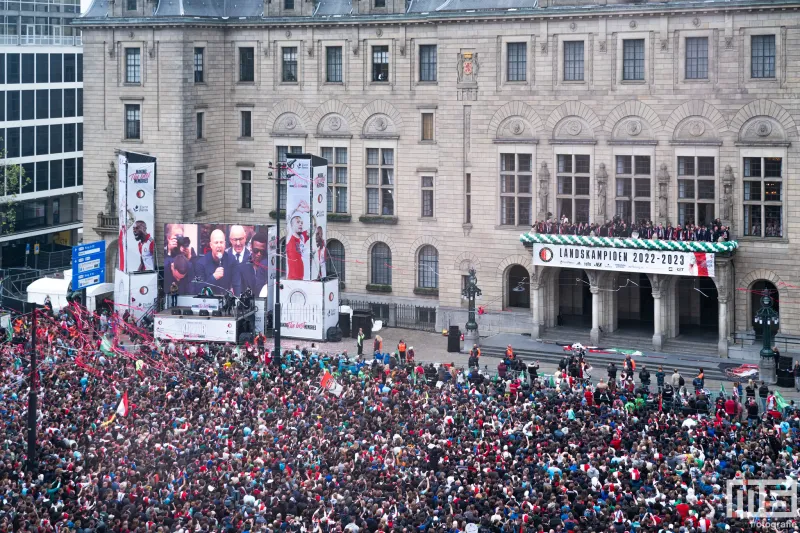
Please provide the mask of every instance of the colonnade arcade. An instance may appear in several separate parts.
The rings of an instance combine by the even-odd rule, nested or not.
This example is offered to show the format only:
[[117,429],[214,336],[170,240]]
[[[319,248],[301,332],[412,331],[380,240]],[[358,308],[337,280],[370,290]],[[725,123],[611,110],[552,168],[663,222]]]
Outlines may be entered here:
[[654,351],[662,351],[666,340],[682,334],[708,342],[710,333],[717,332],[715,339],[720,357],[727,357],[729,336],[734,327],[732,310],[733,300],[733,268],[731,254],[717,254],[715,258],[715,277],[695,277],[661,274],[539,266],[532,266],[530,286],[532,317],[532,339],[541,338],[545,329],[563,325],[590,328],[591,344],[599,345],[603,336],[621,329],[634,328],[651,330]]

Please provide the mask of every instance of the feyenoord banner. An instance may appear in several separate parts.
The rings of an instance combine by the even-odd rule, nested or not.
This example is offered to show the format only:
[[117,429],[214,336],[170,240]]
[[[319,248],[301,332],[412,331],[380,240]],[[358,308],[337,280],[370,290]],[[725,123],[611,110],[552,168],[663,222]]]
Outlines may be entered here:
[[155,262],[154,221],[155,158],[133,153],[120,153],[119,158],[119,181],[118,202],[120,231],[119,236],[119,269],[125,273],[141,272],[153,272],[156,268]]
[[286,268],[285,279],[292,280],[309,280],[311,271],[310,258],[311,207],[310,203],[311,193],[311,158],[306,155],[287,159],[286,182],[287,186],[286,199],[286,221],[287,227],[286,250]]
[[327,184],[327,161],[313,156],[312,161],[313,186],[312,203],[312,225],[313,233],[311,237],[312,245],[311,280],[322,280],[327,276],[326,263],[326,257],[327,251],[326,246],[328,189]]
[[277,273],[277,249],[278,245],[277,240],[277,230],[276,226],[270,226],[268,230],[268,285],[269,285],[267,301],[267,310],[274,310],[274,292]]
[[533,265],[573,268],[689,276],[704,277],[715,277],[714,253],[694,252],[652,251],[645,250],[546,244],[537,243],[533,245]]

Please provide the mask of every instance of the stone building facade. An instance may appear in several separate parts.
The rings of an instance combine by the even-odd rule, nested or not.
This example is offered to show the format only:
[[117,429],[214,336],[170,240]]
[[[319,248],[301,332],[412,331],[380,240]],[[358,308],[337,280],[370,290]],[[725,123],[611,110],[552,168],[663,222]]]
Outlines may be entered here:
[[[267,166],[293,150],[330,157],[332,181],[328,240],[332,261],[342,273],[346,299],[436,308],[437,327],[466,322],[461,286],[470,267],[475,267],[483,293],[482,332],[515,331],[539,335],[567,316],[582,325],[594,305],[601,327],[595,337],[620,328],[656,322],[660,340],[691,331],[717,330],[721,355],[735,335],[753,333],[754,290],[771,289],[780,311],[780,335],[800,336],[800,273],[794,255],[798,250],[798,122],[800,118],[800,1],[650,2],[507,0],[508,5],[487,10],[471,0],[401,2],[394,0],[240,2],[235,6],[190,1],[135,5],[97,0],[78,23],[83,31],[85,82],[84,202],[88,220],[103,212],[108,169],[117,148],[158,156],[156,226],[175,221],[270,224],[276,215],[275,187]],[[548,214],[595,222],[620,216],[681,225],[723,219],[740,245],[731,257],[718,257],[719,276],[707,279],[560,271],[535,267],[519,236]],[[126,53],[141,49],[141,75],[138,83],[126,83]],[[108,217],[99,216],[97,227],[84,230],[111,239]]]

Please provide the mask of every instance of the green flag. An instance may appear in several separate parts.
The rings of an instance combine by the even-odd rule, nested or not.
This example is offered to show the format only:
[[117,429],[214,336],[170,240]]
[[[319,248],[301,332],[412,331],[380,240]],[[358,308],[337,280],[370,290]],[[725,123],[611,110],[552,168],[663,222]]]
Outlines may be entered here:
[[726,392],[725,390],[724,383],[721,383],[720,386],[720,394],[721,396],[725,396]]
[[100,348],[101,352],[110,357],[114,355],[113,351],[112,342],[108,337],[103,337]]

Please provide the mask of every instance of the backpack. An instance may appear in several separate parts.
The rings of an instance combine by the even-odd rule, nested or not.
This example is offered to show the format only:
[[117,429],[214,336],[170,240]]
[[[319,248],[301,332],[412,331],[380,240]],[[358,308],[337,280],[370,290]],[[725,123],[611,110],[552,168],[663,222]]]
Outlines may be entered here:
[[685,386],[685,381],[682,375],[681,377],[680,375],[679,380],[679,386],[681,386],[681,387]]

